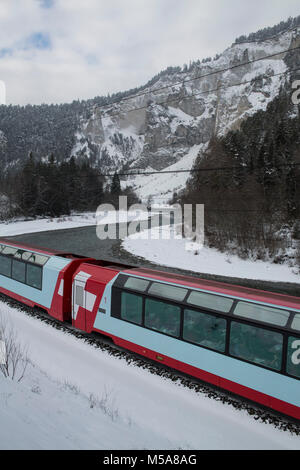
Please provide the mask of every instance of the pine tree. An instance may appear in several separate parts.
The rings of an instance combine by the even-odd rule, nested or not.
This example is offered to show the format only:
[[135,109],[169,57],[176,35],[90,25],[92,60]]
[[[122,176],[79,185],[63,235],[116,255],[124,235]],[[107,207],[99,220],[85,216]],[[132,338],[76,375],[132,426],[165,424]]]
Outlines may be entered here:
[[30,151],[28,159],[25,164],[23,168],[21,173],[20,196],[20,205],[25,214],[31,216],[35,214],[35,209],[37,198],[38,193],[37,186],[36,171],[36,167],[32,151],[31,153]]
[[110,192],[112,199],[113,202],[116,203],[120,194],[121,194],[121,185],[119,177],[119,176],[116,171],[113,177],[112,182],[112,183],[110,187]]

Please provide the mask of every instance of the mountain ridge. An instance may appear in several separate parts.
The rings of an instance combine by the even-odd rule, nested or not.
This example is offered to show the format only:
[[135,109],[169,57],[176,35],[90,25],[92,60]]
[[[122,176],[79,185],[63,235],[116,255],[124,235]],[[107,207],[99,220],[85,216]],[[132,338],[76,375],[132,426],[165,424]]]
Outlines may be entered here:
[[[58,161],[68,160],[73,156],[79,160],[89,160],[90,164],[104,172],[133,168],[163,170],[186,161],[189,169],[195,163],[190,156],[197,146],[199,152],[205,147],[213,136],[226,135],[228,131],[237,130],[243,121],[258,111],[265,111],[268,105],[288,83],[288,73],[292,68],[293,62],[286,53],[262,60],[266,56],[300,45],[300,16],[266,29],[266,36],[279,27],[284,28],[287,24],[290,28],[272,37],[264,37],[263,29],[247,37],[262,38],[245,42],[239,38],[221,54],[217,54],[213,60],[209,58],[196,61],[185,67],[169,67],[158,74],[141,87],[107,97],[99,97],[85,101],[75,101],[71,104],[16,107],[0,107],[0,159],[3,170],[10,170],[20,166],[30,151],[39,159],[48,158],[52,153]],[[143,192],[144,186],[149,186],[149,180],[139,176],[130,178],[129,182],[143,198],[162,194],[166,199],[185,185],[188,174],[177,184],[159,185]]]

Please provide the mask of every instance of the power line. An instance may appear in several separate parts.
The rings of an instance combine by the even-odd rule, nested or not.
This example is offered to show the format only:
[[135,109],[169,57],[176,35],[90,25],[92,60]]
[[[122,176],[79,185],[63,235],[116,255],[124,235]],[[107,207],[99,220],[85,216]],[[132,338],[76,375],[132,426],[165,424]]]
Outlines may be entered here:
[[[159,105],[168,104],[190,99],[195,96],[205,94],[209,94],[220,90],[243,85],[254,82],[263,78],[271,78],[282,75],[286,75],[300,70],[300,68],[290,70],[271,75],[266,75],[266,74],[258,76],[246,81],[233,84],[229,85],[222,85],[213,89],[208,90],[199,92],[193,93],[187,96],[178,98],[170,99],[165,100],[154,104]],[[133,108],[125,112],[128,113],[145,109],[149,107],[148,105],[144,105],[144,106]],[[115,113],[111,113],[108,117],[120,116],[120,111]]]
[[[248,168],[251,172],[262,171],[266,169],[272,170],[280,168],[291,168],[300,166],[300,161],[299,163],[293,162],[277,165],[274,167],[269,167],[265,166],[261,167],[253,167],[248,165],[229,167],[228,166],[222,167],[196,168],[175,170],[157,171],[156,170],[145,172],[117,173],[117,171],[113,173],[97,173],[97,177],[114,177],[116,173],[119,176],[145,176],[157,174],[170,174],[206,172],[221,171],[231,171],[231,172],[244,170]],[[80,175],[79,177],[80,179],[94,177],[94,175]]]
[[[286,75],[300,70],[300,66],[298,68],[275,74],[271,75],[261,75],[250,80],[229,85],[222,85],[214,89],[209,90],[195,93],[183,98],[183,97],[170,100],[166,100],[157,104],[159,105],[168,103],[167,104],[176,102],[188,99],[190,99],[194,96],[201,94],[209,94],[220,90],[243,85],[254,82],[263,78],[267,79],[268,78],[272,78],[277,76]],[[166,144],[156,147],[156,149],[172,147],[176,145],[176,143],[172,143]],[[128,110],[129,113],[134,111],[148,108],[148,106],[142,106],[144,107],[134,108],[132,110]],[[119,115],[119,113],[109,115],[112,116]]]
[[[196,93],[189,96],[185,98],[176,99],[177,102],[183,99],[189,99],[193,96],[200,94],[212,93],[221,89],[225,89],[246,84],[251,83],[262,78],[272,78],[276,76],[285,75],[295,72],[300,70],[300,66],[298,68],[283,72],[271,75],[267,75],[256,77],[250,80],[229,85],[225,85],[218,87],[214,89]],[[156,147],[156,150],[163,148],[173,147],[177,143],[171,143],[163,145]],[[126,176],[135,175],[135,173],[131,173],[127,174],[123,173],[119,173],[119,176]],[[135,108],[129,111],[129,112],[146,108],[148,107],[146,105],[145,107]],[[189,172],[193,170],[178,170],[177,172]],[[169,103],[176,101],[174,100],[165,101]],[[100,176],[114,176],[111,174],[103,175]],[[154,174],[152,173],[140,173],[137,174]],[[168,172],[172,173],[176,172],[175,170],[171,171]],[[161,102],[157,104],[162,104]]]
[[[153,94],[166,89],[187,83],[214,75],[226,72],[246,65],[250,65],[257,62],[275,57],[282,54],[295,51],[300,49],[300,46],[296,46],[296,47],[288,49],[283,50],[272,54],[267,55],[263,57],[247,61],[243,63],[230,66],[231,67],[224,68],[191,78],[182,80],[169,85],[166,85],[153,90],[146,91],[117,100],[110,104],[102,106],[96,105],[93,107],[96,109],[101,108],[101,109],[105,108],[110,107],[115,104],[131,100],[132,99],[152,93]],[[138,108],[131,110],[126,111],[131,112],[139,109],[143,109],[144,107]]]
[[[298,68],[277,73],[278,74],[268,75],[264,74],[246,81],[228,85],[222,85],[213,89],[190,94],[192,95],[171,100],[166,100],[156,104],[160,105],[166,103],[172,103],[188,99],[201,94],[209,94],[220,90],[221,89],[226,89],[247,84],[252,83],[263,78],[272,78],[276,76],[283,76],[300,70],[300,66]],[[272,54],[241,64],[238,64],[225,69],[208,73],[199,77],[194,77],[193,79],[185,80],[181,83],[194,80],[236,68],[251,63],[259,61],[285,53],[300,49],[300,45],[296,47]],[[119,176],[126,176],[145,175],[169,173],[179,173],[196,171],[194,168],[189,170],[170,170],[162,172],[143,172],[119,173]],[[171,144],[166,144],[156,147],[156,151],[161,148],[172,147],[177,143],[169,143]],[[134,108],[126,112],[131,112],[147,108],[149,106],[142,106],[144,107]],[[147,92],[141,94],[132,96],[118,101],[119,102],[149,93]],[[108,177],[114,176],[114,174],[99,174],[99,176]],[[168,87],[177,85],[175,84],[159,88],[161,89],[170,88]],[[213,169],[201,169],[204,171],[213,171]],[[114,114],[110,114],[110,116],[118,115],[121,113],[116,113]],[[230,168],[221,168],[226,169],[230,170]],[[160,89],[156,89],[155,92],[159,90]],[[238,167],[233,169],[239,169]]]
[[[250,80],[229,85],[222,85],[214,89],[194,93],[188,96],[162,102],[157,104],[161,104],[184,100],[185,99],[190,99],[194,96],[202,94],[207,94],[212,93],[221,89],[226,89],[247,84],[252,83],[263,78],[272,78],[276,76],[286,75],[300,70],[300,66],[298,68],[271,75],[266,75],[266,74],[255,77]],[[174,170],[158,171],[142,172],[118,173],[118,176],[134,176],[160,174],[203,172],[210,171],[232,171],[241,170],[248,167],[246,166],[242,167],[218,167],[212,168],[190,169]],[[249,64],[280,55],[286,52],[291,52],[295,50],[299,50],[300,46],[272,54],[240,64],[235,65],[228,68],[208,73],[204,75],[179,82],[182,83],[199,79]],[[112,173],[98,173],[98,176],[105,177],[113,177],[116,172]],[[134,98],[135,97],[147,94],[148,92],[141,93],[143,94],[136,95],[117,101],[112,104]],[[281,165],[275,167],[281,167],[298,166],[300,163],[290,163]],[[172,143],[156,147],[156,150],[161,148],[172,147],[177,144]],[[149,106],[142,106],[144,107],[134,108],[126,112],[131,112],[147,108]],[[155,90],[155,92],[162,89],[169,88],[170,86],[174,86],[177,84],[172,84]],[[263,170],[263,168],[252,168],[248,166],[251,171],[258,170]],[[80,177],[90,177],[90,175],[83,175]],[[111,116],[115,115],[111,113],[110,116]],[[120,113],[116,113],[117,116]]]
[[[259,77],[255,77],[249,80],[243,82],[235,83],[231,85],[223,85],[214,89],[201,92],[195,93],[187,97],[174,100],[169,100],[165,102],[169,102],[168,103],[176,101],[180,101],[183,99],[189,99],[198,94],[211,93],[220,90],[248,84],[261,79],[262,78],[271,78],[282,75],[286,75],[290,73],[296,72],[300,70],[300,67],[291,70],[287,70],[284,72],[280,72],[276,74],[270,75],[260,75]],[[163,148],[173,147],[177,144],[173,142],[172,143],[161,145],[156,147],[156,150]],[[121,173],[117,173],[121,176],[128,176],[135,175],[135,173],[127,173],[129,174]],[[139,108],[135,108],[129,111],[129,112],[146,108],[148,106],[144,106]],[[98,176],[113,176],[113,174],[102,174]],[[189,172],[193,170],[181,170],[181,172]],[[175,173],[175,170],[171,171],[170,169],[170,173]],[[139,173],[137,174],[149,174],[147,173]],[[137,168],[133,168],[134,171]],[[162,104],[161,102],[157,104]]]
[[[120,176],[126,176],[147,175],[160,174],[183,173],[201,172],[222,171],[240,171],[246,169],[250,169],[251,171],[262,170],[266,167],[252,167],[248,165],[233,167],[215,167],[195,169],[196,168],[188,169],[176,170],[156,171],[129,173],[116,173]],[[300,166],[300,163],[291,162],[286,164],[276,165],[276,168],[287,167]],[[116,172],[115,173],[101,174],[97,176],[110,177],[114,176]],[[270,169],[274,169],[274,167],[270,167]],[[90,175],[85,175],[88,176]]]

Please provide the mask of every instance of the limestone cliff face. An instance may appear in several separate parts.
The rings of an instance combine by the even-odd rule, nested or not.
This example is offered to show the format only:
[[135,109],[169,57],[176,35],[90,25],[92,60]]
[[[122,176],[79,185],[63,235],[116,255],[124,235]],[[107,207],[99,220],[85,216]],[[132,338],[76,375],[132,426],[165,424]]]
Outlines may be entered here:
[[242,121],[259,110],[265,110],[268,103],[272,101],[287,78],[284,73],[290,66],[285,54],[280,54],[268,59],[244,65],[240,64],[262,58],[279,51],[294,47],[300,43],[300,30],[295,29],[263,42],[248,42],[240,44],[234,44],[223,52],[216,60],[196,66],[191,71],[173,73],[162,77],[150,87],[145,89],[145,95],[127,97],[125,101],[102,108],[95,108],[92,117],[87,121],[83,121],[76,135],[77,141],[71,155],[89,157],[96,165],[107,170],[117,170],[125,164],[129,167],[164,169],[184,158],[193,146],[207,143],[213,135],[224,135],[231,129],[238,129]]

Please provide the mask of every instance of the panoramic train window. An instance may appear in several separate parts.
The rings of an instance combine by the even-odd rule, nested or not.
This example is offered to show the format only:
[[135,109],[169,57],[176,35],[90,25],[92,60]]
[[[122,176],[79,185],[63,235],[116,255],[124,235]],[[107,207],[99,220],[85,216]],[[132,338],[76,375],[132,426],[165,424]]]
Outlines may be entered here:
[[17,260],[13,259],[12,262],[12,278],[17,281],[20,282],[25,283],[26,275],[25,277],[26,269],[26,264]]
[[186,309],[184,311],[184,316],[183,339],[221,352],[225,352],[226,334],[226,320],[213,315]]
[[231,308],[234,301],[231,299],[224,297],[205,293],[196,291],[192,291],[187,300],[187,303],[197,306],[214,310],[216,310],[227,313],[229,312]]
[[33,287],[42,290],[42,270],[49,257],[44,255],[5,245],[0,245],[0,274]]
[[2,254],[13,256],[17,251],[17,249],[13,247],[7,246],[6,245],[2,251]]
[[11,259],[5,256],[0,255],[0,274],[6,276],[10,277],[11,275]]
[[159,283],[154,282],[149,289],[149,294],[151,294],[167,298],[171,300],[179,301],[183,301],[188,291],[189,290],[183,288],[165,284]]
[[289,337],[288,342],[287,366],[287,373],[296,377],[300,378],[300,339],[298,338],[293,337]]
[[268,323],[279,326],[286,326],[288,320],[290,315],[290,312],[270,307],[259,305],[253,303],[245,302],[238,302],[234,310],[234,315],[239,315],[239,316],[259,321],[267,322]]
[[146,299],[145,306],[145,326],[154,330],[171,335],[175,337],[179,337],[180,331],[180,325],[181,311],[180,307],[175,306],[167,303],[151,299]]
[[[28,261],[32,255],[32,253],[27,251],[24,251],[22,254],[22,260]],[[15,256],[16,258],[16,255]]]
[[31,261],[29,262],[34,263],[42,266],[48,261],[49,257],[35,253],[32,253],[32,254],[28,261]]
[[25,261],[26,261],[32,256],[32,252],[30,252],[22,250],[18,250],[14,255],[14,258],[21,259]]
[[236,357],[258,364],[277,370],[281,370],[282,354],[283,338],[282,334],[273,331],[269,331],[265,329],[235,322],[231,322],[230,343],[230,354]]
[[29,286],[39,289],[42,289],[42,267],[29,264],[27,266],[27,274],[26,281]]
[[125,292],[122,292],[121,299],[121,318],[137,324],[142,324],[142,322],[143,300],[141,296],[136,295]]
[[299,330],[300,332],[300,314],[295,314],[294,319],[293,319],[291,327],[296,330]]
[[149,284],[149,281],[142,279],[131,277],[129,277],[126,281],[124,285],[125,288],[131,289],[143,292],[144,291],[146,290]]

